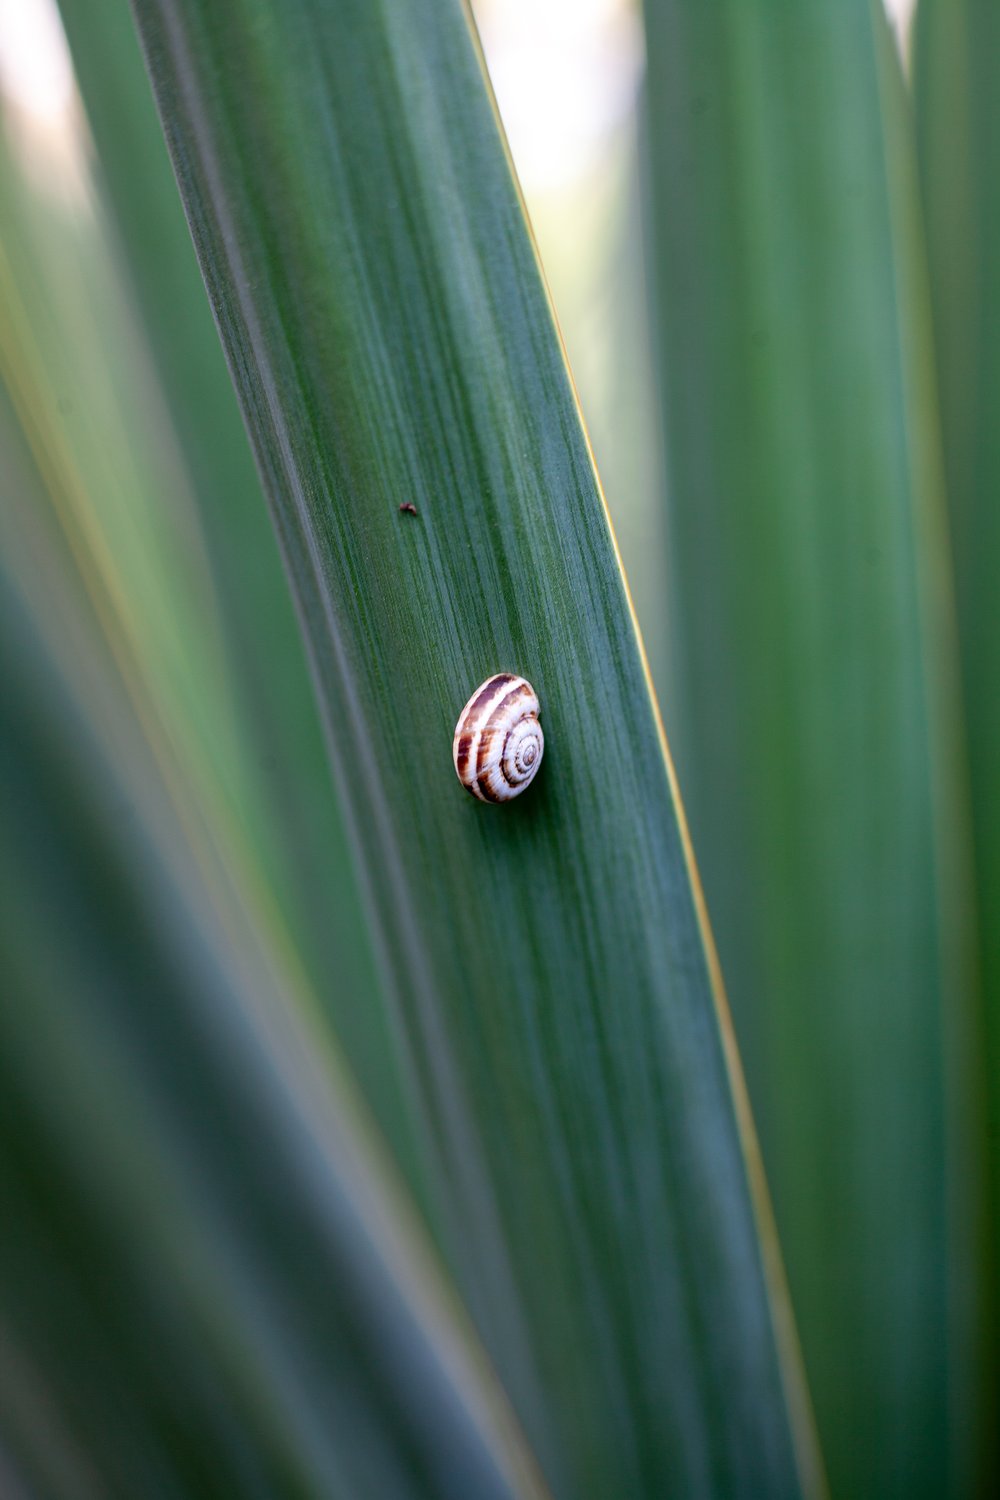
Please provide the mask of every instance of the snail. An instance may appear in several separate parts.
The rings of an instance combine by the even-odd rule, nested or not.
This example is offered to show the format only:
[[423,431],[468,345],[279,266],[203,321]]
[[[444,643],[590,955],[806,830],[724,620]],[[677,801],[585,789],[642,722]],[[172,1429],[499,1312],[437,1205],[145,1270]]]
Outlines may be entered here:
[[467,701],[456,726],[453,744],[453,758],[458,778],[469,792],[480,801],[498,803],[513,799],[524,791],[537,773],[544,751],[544,737],[539,720],[540,705],[535,691],[525,679],[508,673],[499,673],[487,679]]

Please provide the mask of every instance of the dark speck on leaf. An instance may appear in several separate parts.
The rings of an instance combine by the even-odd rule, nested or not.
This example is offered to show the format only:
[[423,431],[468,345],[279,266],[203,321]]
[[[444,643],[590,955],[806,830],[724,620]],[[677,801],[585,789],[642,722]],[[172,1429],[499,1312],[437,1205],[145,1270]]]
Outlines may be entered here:
[[411,502],[407,501],[399,505],[399,512],[407,514],[417,516],[418,512],[416,506]]

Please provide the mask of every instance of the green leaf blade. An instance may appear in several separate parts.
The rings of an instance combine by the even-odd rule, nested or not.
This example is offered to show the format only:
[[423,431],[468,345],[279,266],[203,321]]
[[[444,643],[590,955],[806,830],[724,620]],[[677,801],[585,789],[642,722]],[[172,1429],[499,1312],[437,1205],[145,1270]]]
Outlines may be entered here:
[[0,881],[0,944],[6,988],[0,1014],[0,1205],[6,1230],[0,1248],[0,1449],[27,1492],[63,1497],[243,1493],[459,1497],[471,1493],[542,1498],[535,1466],[378,1148],[336,1055],[304,1030],[295,988],[201,829],[196,805],[177,806],[178,770],[129,697],[72,562],[45,522],[46,497],[4,397],[0,407],[5,505],[0,513],[3,731],[0,749],[6,791]]
[[984,1494],[995,1488],[1000,1467],[1000,1447],[992,1418],[1000,1388],[1000,1308],[995,1275],[1000,1237],[1000,985],[1000,826],[993,794],[1000,746],[1000,718],[994,686],[1000,666],[1000,638],[994,600],[1000,541],[996,501],[1000,464],[995,415],[1000,385],[995,287],[1000,264],[1000,199],[996,186],[1000,141],[992,65],[1000,39],[995,8],[970,0],[945,5],[928,0],[916,12],[913,65],[918,160],[926,229],[937,375],[952,543],[972,816],[978,951],[982,988],[977,1047],[970,1056],[965,1081],[970,1111],[986,1143],[985,1160],[970,1160],[965,1167],[972,1191],[983,1194],[980,1253],[993,1272],[991,1300],[980,1320],[982,1366],[980,1396],[986,1440],[980,1474]]
[[[182,458],[211,575],[227,674],[243,755],[243,820],[257,848],[259,881],[324,1006],[330,1006],[359,1076],[389,1112],[399,1091],[377,996],[378,981],[360,906],[342,817],[330,784],[329,768],[299,626],[266,505],[188,233],[129,8],[119,0],[63,0],[60,8],[98,157],[95,168],[97,221],[103,234],[104,274],[118,275],[115,291],[153,358],[165,419]],[[154,488],[152,458],[141,478],[146,488]],[[114,550],[118,540],[112,530],[106,542]]]
[[960,736],[950,624],[940,457],[906,102],[880,5],[703,8],[652,0],[646,6],[657,262],[668,464],[674,690],[668,717],[743,1054],[833,1493],[960,1493],[975,1438],[965,1399],[975,1361],[967,1306],[982,1297],[982,1267],[971,1252],[962,1164],[977,1148],[951,1058],[964,1053],[972,992]]
[[[688,1492],[797,1493],[800,1485],[704,943],[634,630],[560,352],[464,19],[455,7],[341,7],[325,17],[308,5],[140,5],[138,20],[196,244],[300,603],[327,724],[392,988],[432,1195],[431,1220],[466,1301],[557,1492],[602,1494],[677,1486]],[[478,807],[458,787],[449,757],[454,720],[476,683],[500,668],[524,673],[541,694],[546,762],[525,799],[502,809]]]

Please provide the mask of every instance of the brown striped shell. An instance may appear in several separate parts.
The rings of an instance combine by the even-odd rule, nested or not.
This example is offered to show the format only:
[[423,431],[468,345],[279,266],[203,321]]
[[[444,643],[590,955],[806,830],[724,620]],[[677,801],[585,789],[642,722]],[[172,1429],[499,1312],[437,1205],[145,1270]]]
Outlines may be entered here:
[[481,801],[497,803],[511,800],[525,790],[536,774],[544,752],[544,737],[539,720],[540,704],[533,688],[524,678],[500,672],[486,680],[468,700],[456,725],[453,746],[453,759],[459,779],[469,792]]

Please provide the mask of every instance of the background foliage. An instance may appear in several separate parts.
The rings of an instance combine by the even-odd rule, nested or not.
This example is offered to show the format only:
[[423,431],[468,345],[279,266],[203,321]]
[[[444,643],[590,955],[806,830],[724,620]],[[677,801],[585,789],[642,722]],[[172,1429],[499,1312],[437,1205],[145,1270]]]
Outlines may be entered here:
[[[921,0],[910,77],[872,0],[525,7],[478,5],[482,34],[572,356],[679,769],[774,1201],[790,1305],[702,900],[596,478],[466,14],[451,0],[382,7],[270,0],[139,0],[60,0],[83,106],[66,74],[60,132],[34,128],[31,53],[11,72],[1,11],[0,331],[4,772],[9,795],[0,934],[13,1003],[0,1007],[3,1250],[0,1254],[0,1477],[26,1493],[499,1494],[800,1494],[842,1495],[991,1494],[996,1477],[996,865],[992,471],[993,21],[981,0]],[[549,753],[530,798],[498,812],[473,806],[448,770],[452,721],[474,683],[503,665],[539,687]]]

